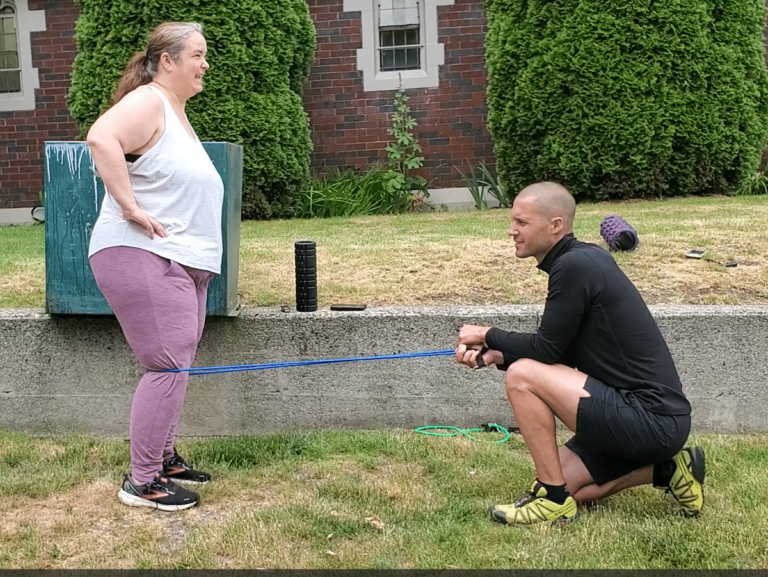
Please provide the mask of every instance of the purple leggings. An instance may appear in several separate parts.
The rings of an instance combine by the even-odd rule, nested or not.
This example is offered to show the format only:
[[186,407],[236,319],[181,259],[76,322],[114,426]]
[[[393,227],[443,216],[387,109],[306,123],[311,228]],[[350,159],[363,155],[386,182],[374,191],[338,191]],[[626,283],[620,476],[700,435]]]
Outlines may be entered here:
[[188,372],[174,373],[157,372],[172,368],[184,368],[192,366],[205,321],[207,286],[215,273],[186,267],[142,249],[119,246],[101,250],[89,259],[99,288],[113,310],[129,344],[145,371],[135,391],[131,410],[129,427],[131,463],[131,475],[136,483],[145,484],[162,470],[162,461],[173,455],[176,430],[188,383]]

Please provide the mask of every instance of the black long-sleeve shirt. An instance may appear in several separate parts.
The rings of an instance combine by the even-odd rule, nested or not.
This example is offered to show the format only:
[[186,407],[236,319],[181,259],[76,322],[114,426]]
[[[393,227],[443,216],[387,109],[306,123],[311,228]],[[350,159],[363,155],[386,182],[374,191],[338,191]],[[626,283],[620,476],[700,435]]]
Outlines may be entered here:
[[547,254],[538,267],[549,274],[548,296],[538,332],[531,334],[514,333],[491,327],[486,336],[487,347],[503,352],[505,365],[498,367],[504,369],[519,358],[529,358],[548,364],[558,363],[575,368],[609,386],[625,391],[648,411],[665,415],[685,415],[690,413],[690,405],[682,390],[682,385],[667,345],[656,323],[637,289],[621,270],[608,252],[596,245],[579,241],[570,234],[559,241]]

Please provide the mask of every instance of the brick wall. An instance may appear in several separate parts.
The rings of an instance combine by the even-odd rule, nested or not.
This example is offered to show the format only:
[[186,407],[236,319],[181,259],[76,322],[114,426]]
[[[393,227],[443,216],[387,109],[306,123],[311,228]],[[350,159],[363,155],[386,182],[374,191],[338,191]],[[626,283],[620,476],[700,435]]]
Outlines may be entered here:
[[[394,109],[394,91],[368,92],[363,91],[363,73],[357,69],[356,50],[362,46],[361,16],[359,12],[343,12],[343,0],[307,0],[317,32],[317,51],[304,94],[305,107],[309,116],[315,150],[313,161],[315,169],[353,167],[364,168],[375,162],[386,162],[386,146],[391,138],[387,131],[391,124],[391,114]],[[423,149],[425,167],[421,172],[437,188],[465,185],[452,165],[466,168],[466,160],[493,162],[493,147],[486,126],[484,43],[486,23],[482,0],[455,0],[454,6],[438,6],[438,42],[445,45],[445,65],[440,68],[440,87],[408,90],[410,110],[418,123],[415,133]]]
[[46,31],[31,33],[32,63],[39,73],[40,88],[36,92],[36,110],[14,111],[0,111],[0,208],[15,208],[33,206],[38,198],[39,191],[43,190],[43,143],[48,140],[73,140],[77,134],[77,128],[67,109],[66,100],[70,82],[71,64],[75,56],[74,25],[79,11],[72,0],[60,1],[44,1],[28,0],[29,10],[46,10]]

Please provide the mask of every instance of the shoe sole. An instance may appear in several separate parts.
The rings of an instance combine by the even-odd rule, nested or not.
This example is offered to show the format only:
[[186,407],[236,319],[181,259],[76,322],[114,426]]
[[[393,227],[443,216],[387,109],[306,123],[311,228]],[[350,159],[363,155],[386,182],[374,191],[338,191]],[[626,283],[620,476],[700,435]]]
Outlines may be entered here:
[[703,486],[705,479],[705,454],[703,448],[698,446],[687,448],[691,459],[690,463],[691,467],[691,471],[695,479]]
[[[493,504],[488,508],[488,512],[492,520],[505,526],[520,527],[532,527],[541,523],[527,524],[511,524],[506,522],[506,516],[504,520],[497,517],[494,513],[496,510]],[[557,526],[565,526],[580,519],[580,514],[577,509],[576,514],[572,517],[563,517],[549,521],[551,524]],[[546,523],[543,520],[542,523]]]
[[159,510],[172,512],[187,509],[196,506],[200,501],[195,501],[187,504],[177,505],[170,505],[159,503],[133,495],[121,489],[118,494],[118,498],[120,502],[128,506],[139,507],[146,507]]
[[199,481],[183,479],[176,478],[171,476],[166,476],[175,483],[179,484],[188,485],[205,485],[210,481]]
[[[691,473],[696,481],[701,485],[702,495],[702,499],[704,499],[705,464],[705,454],[703,448],[699,446],[696,446],[685,449],[689,452],[690,460],[690,465]],[[689,518],[693,518],[699,516],[704,508],[704,505],[702,501],[702,507],[695,511],[689,511],[683,505],[683,515]]]

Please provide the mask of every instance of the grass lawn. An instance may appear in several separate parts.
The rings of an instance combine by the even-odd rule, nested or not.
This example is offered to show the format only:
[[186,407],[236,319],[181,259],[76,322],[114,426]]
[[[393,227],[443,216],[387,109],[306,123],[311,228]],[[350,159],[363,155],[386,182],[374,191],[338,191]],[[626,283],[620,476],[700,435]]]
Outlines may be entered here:
[[479,433],[480,439],[424,437],[409,431],[336,431],[247,438],[226,438],[182,442],[179,451],[216,476],[201,492],[202,505],[176,514],[125,507],[114,497],[129,460],[127,442],[77,437],[37,439],[14,433],[0,433],[0,568],[106,568],[149,569],[265,568],[320,569],[351,568],[408,569],[490,568],[631,569],[768,569],[768,494],[762,489],[768,465],[768,435],[696,435],[691,442],[704,446],[707,458],[706,506],[700,518],[683,518],[672,497],[648,486],[629,490],[581,512],[581,520],[566,527],[508,527],[489,521],[485,512],[489,503],[507,503],[529,486],[532,476],[531,462],[519,436],[502,445],[483,442],[499,438]]
[[[546,292],[547,275],[538,272],[532,259],[517,260],[506,234],[509,222],[508,210],[494,210],[325,219],[242,223],[239,293],[243,305],[267,306],[295,303],[293,242],[306,239],[317,241],[319,307],[341,302],[358,302],[373,305],[393,305],[542,303]],[[768,304],[768,196],[675,199],[587,204],[577,207],[576,235],[583,240],[604,244],[599,235],[599,222],[608,214],[620,214],[638,230],[641,242],[636,252],[616,254],[616,259],[650,304]],[[44,303],[44,272],[43,229],[39,227],[0,227],[0,307],[42,307]],[[684,254],[693,246],[709,249],[703,260],[685,259]],[[737,268],[725,268],[726,260],[737,260]]]

